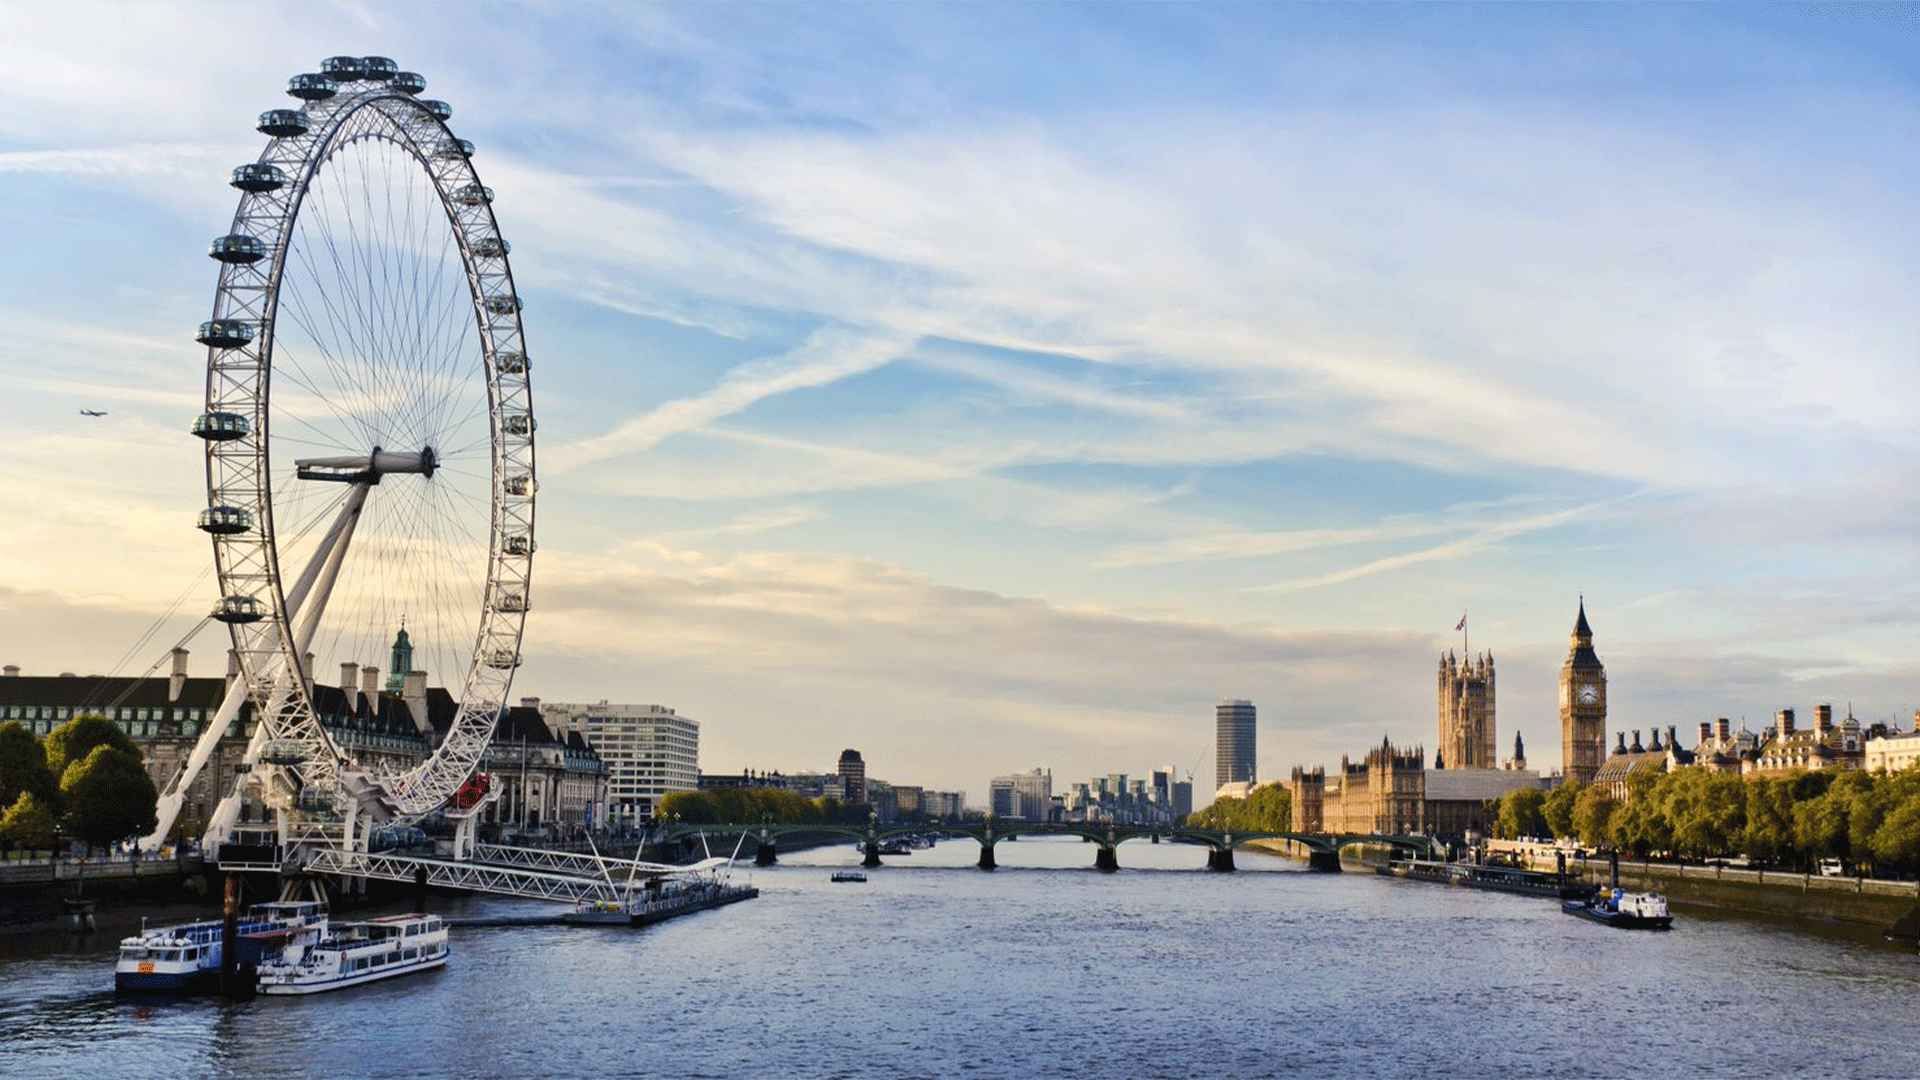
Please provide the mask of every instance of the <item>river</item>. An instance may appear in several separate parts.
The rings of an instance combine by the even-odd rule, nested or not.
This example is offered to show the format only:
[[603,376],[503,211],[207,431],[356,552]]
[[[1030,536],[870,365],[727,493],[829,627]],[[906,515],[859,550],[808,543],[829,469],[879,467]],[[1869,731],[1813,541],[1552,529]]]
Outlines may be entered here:
[[[1092,845],[1050,838],[1000,844],[997,872],[972,870],[979,848],[964,840],[889,859],[862,884],[831,884],[829,868],[858,865],[852,846],[796,853],[751,874],[759,899],[645,928],[456,927],[449,968],[304,999],[122,1001],[112,994],[112,945],[129,928],[110,922],[89,938],[58,934],[0,939],[0,1077],[26,1078],[667,1077],[1607,1077],[1920,1077],[1920,1041],[1909,1037],[1920,959],[1864,935],[1680,909],[1672,933],[1618,931],[1564,915],[1549,901],[1388,879],[1366,872],[1308,874],[1292,861],[1241,851],[1238,874],[1206,873],[1203,848],[1133,842],[1120,847],[1121,872],[1094,873]],[[450,916],[552,911],[549,904],[479,897],[432,902]]]

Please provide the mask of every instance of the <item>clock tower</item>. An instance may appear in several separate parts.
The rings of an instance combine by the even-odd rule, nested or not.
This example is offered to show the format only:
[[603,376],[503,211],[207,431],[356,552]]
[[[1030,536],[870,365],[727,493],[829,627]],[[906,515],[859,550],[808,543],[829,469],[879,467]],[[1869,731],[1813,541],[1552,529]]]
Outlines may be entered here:
[[1606,753],[1606,719],[1607,697],[1605,668],[1592,648],[1592,633],[1585,616],[1583,596],[1572,635],[1570,653],[1560,672],[1560,710],[1563,738],[1563,772],[1566,780],[1592,784]]

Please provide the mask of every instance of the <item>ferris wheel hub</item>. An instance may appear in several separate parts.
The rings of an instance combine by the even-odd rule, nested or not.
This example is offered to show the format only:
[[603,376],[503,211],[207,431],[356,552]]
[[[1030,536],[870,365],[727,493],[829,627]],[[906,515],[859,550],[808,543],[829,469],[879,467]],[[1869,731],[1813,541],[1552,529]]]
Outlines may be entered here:
[[299,459],[295,462],[298,477],[302,479],[354,483],[378,483],[383,476],[391,474],[419,474],[430,478],[439,464],[433,447],[426,447],[417,452],[388,451],[377,447],[367,455]]

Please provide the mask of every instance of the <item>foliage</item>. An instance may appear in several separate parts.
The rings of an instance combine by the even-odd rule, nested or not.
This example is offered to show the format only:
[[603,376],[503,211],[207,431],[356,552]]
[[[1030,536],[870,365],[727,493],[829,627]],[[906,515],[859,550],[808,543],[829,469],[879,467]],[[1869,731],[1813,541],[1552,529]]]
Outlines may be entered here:
[[26,848],[53,848],[55,840],[56,817],[50,804],[29,791],[21,793],[0,818],[0,842]]
[[694,792],[674,792],[663,797],[656,808],[656,819],[700,824],[758,824],[770,817],[774,823],[811,823],[866,822],[866,807],[850,808],[833,799],[809,799],[797,793],[773,788],[713,788]]
[[[1859,871],[1920,876],[1920,765],[1895,774],[1822,770],[1750,778],[1699,768],[1683,768],[1664,774],[1637,772],[1628,777],[1629,798],[1623,805],[1601,787],[1566,784],[1542,798],[1538,792],[1515,791],[1493,804],[1499,834],[1511,837],[1546,833],[1557,837],[1576,836],[1585,845],[1647,855],[1663,852],[1698,860],[1743,856],[1763,865],[1809,867],[1822,858],[1839,858]],[[1537,805],[1538,821],[1528,821],[1528,807]]]
[[65,807],[63,823],[70,834],[92,846],[108,846],[119,841],[150,833],[157,825],[158,791],[143,766],[139,754],[103,744],[95,746],[85,758],[68,766],[61,779],[62,800]]
[[1497,835],[1509,839],[1542,835],[1550,831],[1543,810],[1547,797],[1546,793],[1535,788],[1522,788],[1511,791],[1495,802],[1495,810],[1491,816],[1495,823],[1494,828]]
[[0,725],[0,807],[12,807],[23,793],[31,792],[50,809],[57,799],[58,785],[57,776],[48,766],[45,749],[37,738],[21,723],[14,721]]
[[1556,838],[1569,838],[1575,835],[1573,820],[1574,808],[1578,797],[1588,786],[1576,780],[1570,780],[1559,785],[1547,795],[1541,807],[1541,812],[1549,836]]
[[1610,823],[1620,804],[1604,789],[1596,785],[1588,787],[1579,794],[1574,805],[1572,824],[1582,844],[1590,848],[1606,846],[1611,842]]
[[66,771],[75,763],[85,760],[96,747],[109,746],[133,756],[137,762],[141,757],[140,751],[127,733],[112,721],[98,715],[82,715],[63,723],[47,736],[45,743],[46,764],[54,776],[64,779]]
[[1253,789],[1246,798],[1224,797],[1217,799],[1207,808],[1189,815],[1185,823],[1190,826],[1228,831],[1262,831],[1285,832],[1291,830],[1291,792],[1285,785],[1274,784]]

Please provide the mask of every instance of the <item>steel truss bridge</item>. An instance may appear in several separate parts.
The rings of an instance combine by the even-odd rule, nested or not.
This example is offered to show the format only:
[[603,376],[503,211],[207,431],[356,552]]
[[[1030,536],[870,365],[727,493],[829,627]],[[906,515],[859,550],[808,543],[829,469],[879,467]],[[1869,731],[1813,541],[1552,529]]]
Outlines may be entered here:
[[749,839],[756,844],[755,861],[759,866],[775,863],[781,837],[833,835],[849,837],[865,846],[864,866],[879,866],[880,847],[889,841],[929,835],[971,839],[980,844],[979,867],[991,870],[997,866],[994,850],[999,842],[1024,836],[1075,836],[1098,845],[1095,866],[1103,872],[1119,869],[1117,849],[1124,841],[1145,839],[1207,846],[1207,868],[1222,871],[1234,870],[1233,850],[1250,843],[1265,840],[1289,840],[1307,849],[1311,869],[1339,871],[1339,851],[1346,846],[1368,844],[1387,846],[1428,858],[1442,851],[1438,841],[1423,835],[1401,835],[1264,831],[1231,831],[1200,828],[1096,823],[1023,823],[988,820],[979,822],[940,824],[845,825],[792,823],[728,824],[669,823],[656,828],[654,835],[664,843],[713,836]]

